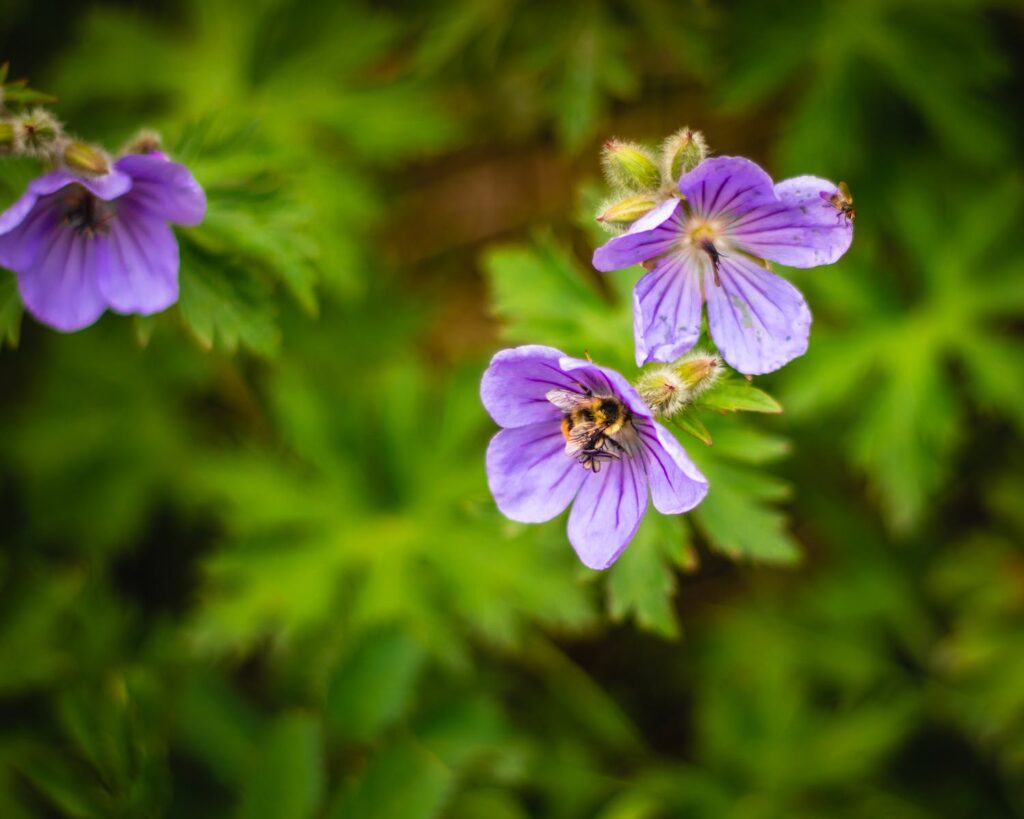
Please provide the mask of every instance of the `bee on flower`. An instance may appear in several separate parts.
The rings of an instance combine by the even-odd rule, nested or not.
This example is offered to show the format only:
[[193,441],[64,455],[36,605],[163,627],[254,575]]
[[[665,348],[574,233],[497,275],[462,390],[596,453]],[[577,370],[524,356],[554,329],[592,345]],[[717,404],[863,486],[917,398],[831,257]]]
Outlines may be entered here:
[[583,563],[592,569],[604,569],[613,564],[634,536],[647,509],[649,495],[658,512],[676,515],[690,510],[703,500],[709,485],[672,433],[655,420],[652,411],[621,374],[549,347],[530,345],[496,353],[482,379],[481,398],[490,415],[502,428],[489,443],[486,460],[489,486],[502,514],[519,522],[542,522],[554,518],[572,504],[568,522],[568,538]]

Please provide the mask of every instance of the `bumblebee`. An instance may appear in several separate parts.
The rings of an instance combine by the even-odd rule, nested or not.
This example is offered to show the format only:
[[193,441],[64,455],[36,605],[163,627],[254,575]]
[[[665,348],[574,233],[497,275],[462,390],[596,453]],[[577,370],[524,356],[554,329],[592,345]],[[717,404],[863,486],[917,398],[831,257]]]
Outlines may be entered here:
[[851,223],[855,218],[856,212],[853,206],[853,198],[846,183],[841,181],[838,186],[838,190],[830,194],[823,191],[819,195],[838,211],[839,218],[844,217]]
[[617,438],[631,421],[631,413],[621,400],[613,396],[598,396],[587,390],[583,394],[567,390],[555,389],[546,394],[547,399],[565,414],[560,427],[566,441],[565,450],[566,454],[575,456],[581,465],[595,473],[599,472],[602,460],[617,459],[625,449]]

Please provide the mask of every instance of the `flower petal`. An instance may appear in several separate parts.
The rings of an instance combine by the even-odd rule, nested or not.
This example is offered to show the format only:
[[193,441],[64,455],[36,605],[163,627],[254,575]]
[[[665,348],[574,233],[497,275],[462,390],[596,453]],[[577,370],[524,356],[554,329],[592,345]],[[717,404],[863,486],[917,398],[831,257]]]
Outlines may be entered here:
[[172,230],[166,223],[137,210],[135,204],[124,200],[117,218],[111,222],[109,234],[98,237],[98,282],[101,292],[111,308],[120,313],[151,314],[165,309],[178,300],[179,249]]
[[811,321],[810,311],[803,297],[793,285],[742,256],[735,255],[721,258],[720,273],[721,286],[715,285],[710,274],[706,274],[704,284],[711,335],[726,361],[736,369],[745,374],[761,374],[777,369],[806,351]]
[[569,517],[568,534],[570,542],[584,564],[593,569],[605,569],[612,565],[635,535],[647,506],[647,486],[641,459],[634,457],[622,457],[617,460],[605,461],[597,474],[586,472],[586,479],[577,496]]
[[149,212],[152,216],[181,225],[197,225],[203,220],[207,205],[205,192],[185,166],[167,160],[164,156],[155,154],[132,154],[121,158],[115,163],[115,167],[131,176],[133,182],[130,201]]
[[680,191],[687,199],[691,213],[698,218],[736,220],[753,209],[775,202],[771,177],[754,162],[742,157],[720,156],[705,160],[693,170],[681,177],[679,184]]
[[664,514],[677,514],[689,511],[702,501],[708,490],[708,481],[693,463],[675,436],[660,424],[653,422],[636,425],[644,450],[645,463],[653,504],[658,511]]
[[680,200],[670,197],[632,224],[626,233],[611,239],[593,253],[592,265],[599,271],[608,272],[625,268],[656,257],[666,251],[679,236],[681,223]]
[[54,229],[60,226],[63,217],[60,208],[56,206],[52,198],[34,202],[28,213],[7,232],[0,233],[0,265],[18,273],[29,272],[36,264],[36,260],[52,240]]
[[492,418],[502,427],[519,427],[544,421],[559,420],[563,414],[544,396],[552,389],[580,390],[577,379],[565,373],[559,364],[565,354],[554,348],[538,345],[526,345],[501,351],[494,356],[481,381],[481,400]]
[[106,305],[97,283],[96,243],[67,226],[56,222],[46,232],[42,246],[31,268],[19,271],[18,287],[26,308],[40,321],[56,329],[68,332],[78,330],[91,324],[103,313]]
[[838,187],[830,181],[812,176],[807,175],[784,180],[775,186],[776,197],[783,203],[799,210],[806,227],[805,241],[813,244],[812,264],[801,264],[785,261],[781,258],[773,260],[796,267],[808,267],[836,262],[849,248],[853,237],[853,222],[823,198],[821,194],[831,195],[838,191]]
[[39,200],[73,184],[79,184],[100,198],[106,200],[111,200],[126,193],[131,187],[131,178],[115,169],[104,175],[88,177],[78,176],[66,170],[56,170],[40,176],[30,182],[24,194],[0,215],[0,235],[6,234],[21,224],[36,205]]
[[529,523],[542,522],[557,516],[568,506],[589,474],[575,459],[564,454],[565,442],[558,422],[549,420],[544,422],[499,431],[492,439],[487,449],[486,464],[489,487],[501,512],[512,520]]
[[634,330],[637,366],[653,361],[672,361],[693,347],[700,336],[702,297],[699,270],[692,268],[688,254],[676,253],[665,257],[655,268],[640,279],[634,289]]
[[651,417],[651,411],[630,383],[619,372],[599,366],[587,360],[565,356],[560,361],[560,365],[564,371],[596,393],[617,395],[635,415],[647,418]]

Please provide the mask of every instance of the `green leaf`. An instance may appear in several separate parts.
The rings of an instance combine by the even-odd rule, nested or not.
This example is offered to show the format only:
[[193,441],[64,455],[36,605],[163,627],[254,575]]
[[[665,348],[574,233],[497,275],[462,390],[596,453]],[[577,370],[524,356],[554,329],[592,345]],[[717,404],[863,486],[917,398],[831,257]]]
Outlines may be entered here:
[[485,255],[483,263],[491,287],[491,301],[496,313],[505,323],[503,336],[510,342],[549,344],[571,355],[583,355],[584,345],[598,363],[619,368],[632,367],[632,352],[620,340],[632,337],[632,308],[630,300],[622,299],[609,304],[588,283],[582,266],[549,236],[540,234],[532,247],[510,246],[496,248]]
[[679,637],[680,629],[673,603],[676,589],[675,570],[685,558],[688,545],[688,530],[680,518],[661,515],[650,509],[632,542],[607,574],[608,603],[610,616],[618,622],[632,615],[639,626],[667,638]]
[[712,440],[711,435],[706,426],[695,413],[692,409],[688,408],[672,417],[671,422],[681,430],[694,437],[706,445],[712,445]]
[[342,792],[329,815],[329,819],[432,819],[439,816],[453,784],[452,772],[432,753],[412,738],[401,740],[384,748],[373,758],[365,772]]
[[742,411],[765,413],[780,413],[784,410],[777,401],[765,392],[744,381],[725,379],[697,397],[694,402],[695,406],[714,410],[722,413]]
[[330,681],[327,702],[327,713],[329,719],[340,735],[353,740],[364,741],[373,737],[403,714],[411,699],[415,683],[423,663],[423,650],[408,632],[398,629],[368,632],[353,652],[339,666]]
[[17,287],[17,283],[14,275],[4,275],[0,282],[0,344],[5,344],[12,348],[16,348],[19,342],[21,325],[24,309]]
[[[727,428],[712,429],[717,444],[707,449],[697,448],[689,453],[710,483],[709,493],[692,514],[699,527],[714,548],[733,557],[783,564],[794,563],[799,557],[799,547],[788,531],[786,515],[771,505],[788,496],[789,490],[787,485],[763,469],[763,464],[778,457],[786,451],[780,440],[748,428],[740,435]],[[747,466],[743,461],[756,466]]]
[[313,816],[322,798],[324,778],[320,727],[311,716],[295,714],[278,718],[254,747],[249,771],[243,782],[242,800],[239,815],[243,819],[304,819]]
[[181,290],[179,304],[182,318],[204,347],[211,348],[218,346],[232,353],[241,346],[265,355],[275,354],[281,337],[275,323],[268,288],[247,270],[222,257],[215,257],[185,239],[181,243]]
[[207,769],[226,784],[238,788],[246,779],[252,748],[257,746],[266,729],[262,716],[220,678],[210,674],[197,674],[186,686],[182,697],[179,716],[181,741],[191,754],[203,762]]

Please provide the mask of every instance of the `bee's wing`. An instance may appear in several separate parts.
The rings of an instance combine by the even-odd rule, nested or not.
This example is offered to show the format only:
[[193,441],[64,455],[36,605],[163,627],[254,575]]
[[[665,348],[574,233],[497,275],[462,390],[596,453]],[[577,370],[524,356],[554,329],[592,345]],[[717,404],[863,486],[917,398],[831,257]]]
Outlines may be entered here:
[[843,195],[848,202],[852,204],[853,198],[847,185],[844,181],[840,181],[838,185],[839,192]]
[[545,396],[548,400],[564,413],[569,413],[574,409],[583,404],[587,403],[589,399],[585,396],[568,390],[560,389],[554,389],[547,392]]
[[565,452],[570,455],[599,446],[603,441],[599,437],[597,442],[593,444],[591,442],[598,431],[596,424],[583,422],[576,425],[570,430],[566,436]]

